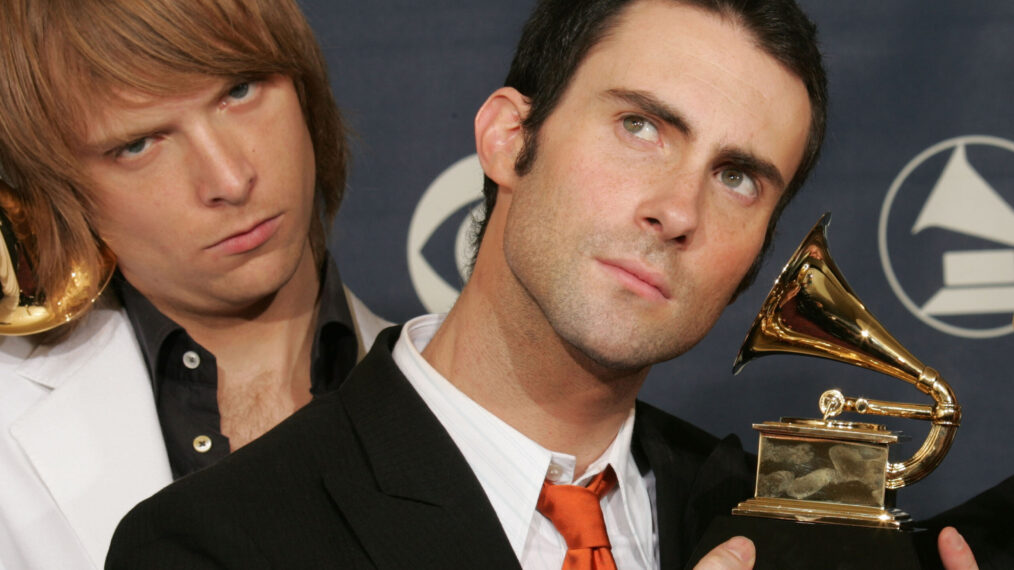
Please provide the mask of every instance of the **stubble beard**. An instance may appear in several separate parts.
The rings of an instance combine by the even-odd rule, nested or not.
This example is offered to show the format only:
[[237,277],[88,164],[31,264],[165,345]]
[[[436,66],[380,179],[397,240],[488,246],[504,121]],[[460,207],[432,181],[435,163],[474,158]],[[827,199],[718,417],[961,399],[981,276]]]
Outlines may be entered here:
[[[505,238],[504,254],[516,281],[558,337],[568,345],[573,356],[612,374],[636,372],[683,354],[701,340],[714,323],[724,304],[714,307],[694,306],[693,299],[707,299],[695,292],[693,283],[678,271],[677,253],[665,249],[665,245],[647,235],[627,235],[619,237],[597,232],[585,236],[572,248],[554,247],[561,243],[568,243],[565,238],[543,228],[520,227]],[[629,290],[610,286],[607,279],[595,274],[595,259],[614,257],[638,258],[669,275],[673,297],[663,307],[645,307],[647,302]]]

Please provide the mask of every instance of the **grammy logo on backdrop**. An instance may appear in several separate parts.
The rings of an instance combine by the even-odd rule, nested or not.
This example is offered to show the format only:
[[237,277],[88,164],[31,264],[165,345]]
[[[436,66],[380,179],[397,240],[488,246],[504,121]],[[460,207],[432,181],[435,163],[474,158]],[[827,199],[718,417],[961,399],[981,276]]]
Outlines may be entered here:
[[[974,168],[968,161],[966,147],[960,144],[954,150],[941,176],[920,213],[912,230],[913,234],[932,227],[941,228],[978,237],[1014,248],[1014,210]],[[1014,249],[991,249],[967,251],[947,251],[943,257],[944,286],[922,306],[923,311],[933,316],[990,312],[1014,312]]]
[[1014,142],[987,136],[963,136],[941,142],[923,151],[908,163],[894,180],[886,196],[879,223],[878,236],[881,261],[889,284],[905,307],[923,322],[944,333],[965,338],[990,338],[1014,332],[1010,317],[1014,310],[1014,212],[1008,167],[1014,156]]

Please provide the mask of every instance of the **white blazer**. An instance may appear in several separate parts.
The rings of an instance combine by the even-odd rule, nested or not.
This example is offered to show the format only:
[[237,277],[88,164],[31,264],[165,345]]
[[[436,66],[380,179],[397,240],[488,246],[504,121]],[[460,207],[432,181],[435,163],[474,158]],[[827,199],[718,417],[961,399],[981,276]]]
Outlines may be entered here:
[[[95,308],[68,338],[53,346],[37,346],[23,337],[0,338],[0,546],[0,569],[101,569],[115,527],[130,508],[171,482],[171,472],[157,416],[151,384],[136,338],[124,310],[117,308]],[[378,332],[391,324],[373,315],[350,291],[345,290],[359,338],[360,358],[366,353]]]

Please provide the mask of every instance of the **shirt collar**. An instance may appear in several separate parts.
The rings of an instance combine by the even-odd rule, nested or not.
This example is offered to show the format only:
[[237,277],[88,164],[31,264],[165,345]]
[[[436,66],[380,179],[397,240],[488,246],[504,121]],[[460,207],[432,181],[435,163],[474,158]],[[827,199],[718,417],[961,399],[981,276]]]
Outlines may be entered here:
[[145,363],[157,393],[158,383],[157,365],[161,350],[170,336],[179,331],[183,331],[182,327],[161,312],[142,294],[125,279],[118,269],[113,277],[113,284],[126,311],[140,346]]
[[[117,271],[114,278],[114,284],[137,337],[150,376],[157,389],[159,359],[173,333],[186,332],[181,326],[161,312]],[[321,341],[327,329],[333,329],[336,325],[344,329],[338,334],[351,333],[354,342],[355,337],[353,320],[336,263],[329,253],[321,270],[321,285],[318,291],[318,316],[311,356],[315,369],[322,354]],[[315,384],[317,374],[313,374]]]
[[393,351],[393,358],[403,373],[447,431],[468,462],[488,497],[516,554],[521,557],[544,479],[549,478],[555,482],[584,484],[608,465],[612,465],[618,479],[618,489],[626,502],[641,495],[630,490],[644,485],[631,453],[634,416],[633,408],[608,449],[575,482],[574,475],[576,460],[574,456],[547,450],[469,398],[435,370],[421,354],[443,321],[445,315],[423,315],[407,322]]
[[326,377],[327,371],[333,368],[335,358],[349,365],[338,374],[338,381],[343,380],[355,362],[358,349],[354,323],[337,265],[329,253],[321,270],[321,284],[318,294],[318,309],[317,322],[311,354],[313,390],[316,395],[323,388],[319,385],[319,378]]

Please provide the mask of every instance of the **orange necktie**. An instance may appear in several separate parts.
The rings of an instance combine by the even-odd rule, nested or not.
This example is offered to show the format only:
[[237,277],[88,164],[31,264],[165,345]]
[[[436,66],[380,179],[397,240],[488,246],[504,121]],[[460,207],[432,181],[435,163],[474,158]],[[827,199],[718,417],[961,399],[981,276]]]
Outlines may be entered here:
[[549,519],[565,539],[568,550],[561,570],[617,570],[612,555],[601,508],[599,503],[600,499],[616,485],[617,479],[610,465],[594,478],[587,487],[572,485],[555,485],[545,480],[537,505],[537,510]]

